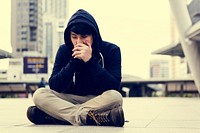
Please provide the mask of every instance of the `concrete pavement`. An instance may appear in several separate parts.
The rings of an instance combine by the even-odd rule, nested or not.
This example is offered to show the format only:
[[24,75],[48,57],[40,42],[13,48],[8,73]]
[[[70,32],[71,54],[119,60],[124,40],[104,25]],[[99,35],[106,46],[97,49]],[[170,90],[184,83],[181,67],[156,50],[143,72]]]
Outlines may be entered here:
[[32,98],[10,99],[0,99],[0,133],[45,133],[43,132],[52,133],[61,133],[65,132],[70,133],[109,133],[156,133],[200,133],[200,98],[176,98],[156,97],[153,98],[124,98],[124,109],[125,117],[129,122],[125,124],[123,128],[113,127],[107,127],[85,126],[77,126],[55,125],[35,125],[28,121],[26,117],[26,110],[29,106],[33,105]]

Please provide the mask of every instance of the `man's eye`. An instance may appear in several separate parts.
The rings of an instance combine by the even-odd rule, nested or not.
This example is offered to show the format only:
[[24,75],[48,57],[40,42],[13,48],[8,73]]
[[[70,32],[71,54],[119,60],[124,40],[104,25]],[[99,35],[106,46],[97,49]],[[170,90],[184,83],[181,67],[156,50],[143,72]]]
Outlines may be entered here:
[[85,38],[89,35],[82,35],[82,38]]
[[75,39],[76,38],[78,37],[75,36],[70,36]]

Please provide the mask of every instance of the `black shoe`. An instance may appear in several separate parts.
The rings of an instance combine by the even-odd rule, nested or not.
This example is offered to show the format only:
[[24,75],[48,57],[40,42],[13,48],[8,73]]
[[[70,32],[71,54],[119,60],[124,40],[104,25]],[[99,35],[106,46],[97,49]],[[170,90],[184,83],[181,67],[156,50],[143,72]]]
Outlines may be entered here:
[[87,125],[91,125],[104,126],[112,126],[123,127],[125,121],[124,120],[124,115],[122,107],[117,107],[119,108],[113,108],[112,110],[104,111],[105,112],[98,111],[94,111],[92,110],[88,112],[86,120]]
[[38,108],[35,106],[30,106],[27,110],[27,117],[32,123],[37,124],[54,124],[67,125],[71,125],[69,122],[56,119],[42,111]]

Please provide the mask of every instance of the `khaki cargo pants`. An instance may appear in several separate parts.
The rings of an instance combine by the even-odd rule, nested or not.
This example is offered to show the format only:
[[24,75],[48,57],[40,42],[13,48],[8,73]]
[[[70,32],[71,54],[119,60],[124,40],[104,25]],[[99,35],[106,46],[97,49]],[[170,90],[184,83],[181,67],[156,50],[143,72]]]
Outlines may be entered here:
[[85,96],[80,96],[69,94],[59,93],[54,91],[50,89],[43,88],[39,88],[34,94],[33,96],[33,100],[35,104],[37,107],[51,116],[60,120],[65,120],[69,122],[73,125],[82,125],[86,124],[86,117],[89,110],[95,110],[99,109],[103,111],[105,110],[109,110],[116,107],[122,106],[122,97],[120,93],[118,91],[114,90],[110,90],[106,91],[100,95],[98,96],[91,95]]

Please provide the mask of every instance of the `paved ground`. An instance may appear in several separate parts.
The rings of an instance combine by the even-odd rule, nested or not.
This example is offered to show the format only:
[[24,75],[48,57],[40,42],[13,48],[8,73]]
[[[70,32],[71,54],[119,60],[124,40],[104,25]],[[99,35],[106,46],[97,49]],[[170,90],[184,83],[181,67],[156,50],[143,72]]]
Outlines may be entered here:
[[111,127],[82,126],[74,126],[52,125],[35,125],[28,121],[25,114],[26,110],[28,106],[33,105],[31,98],[25,99],[0,99],[0,133],[61,133],[71,133],[69,132],[76,133],[109,133],[107,132],[114,133],[200,133],[200,98],[124,98],[124,108],[125,116],[128,121],[123,128]]

